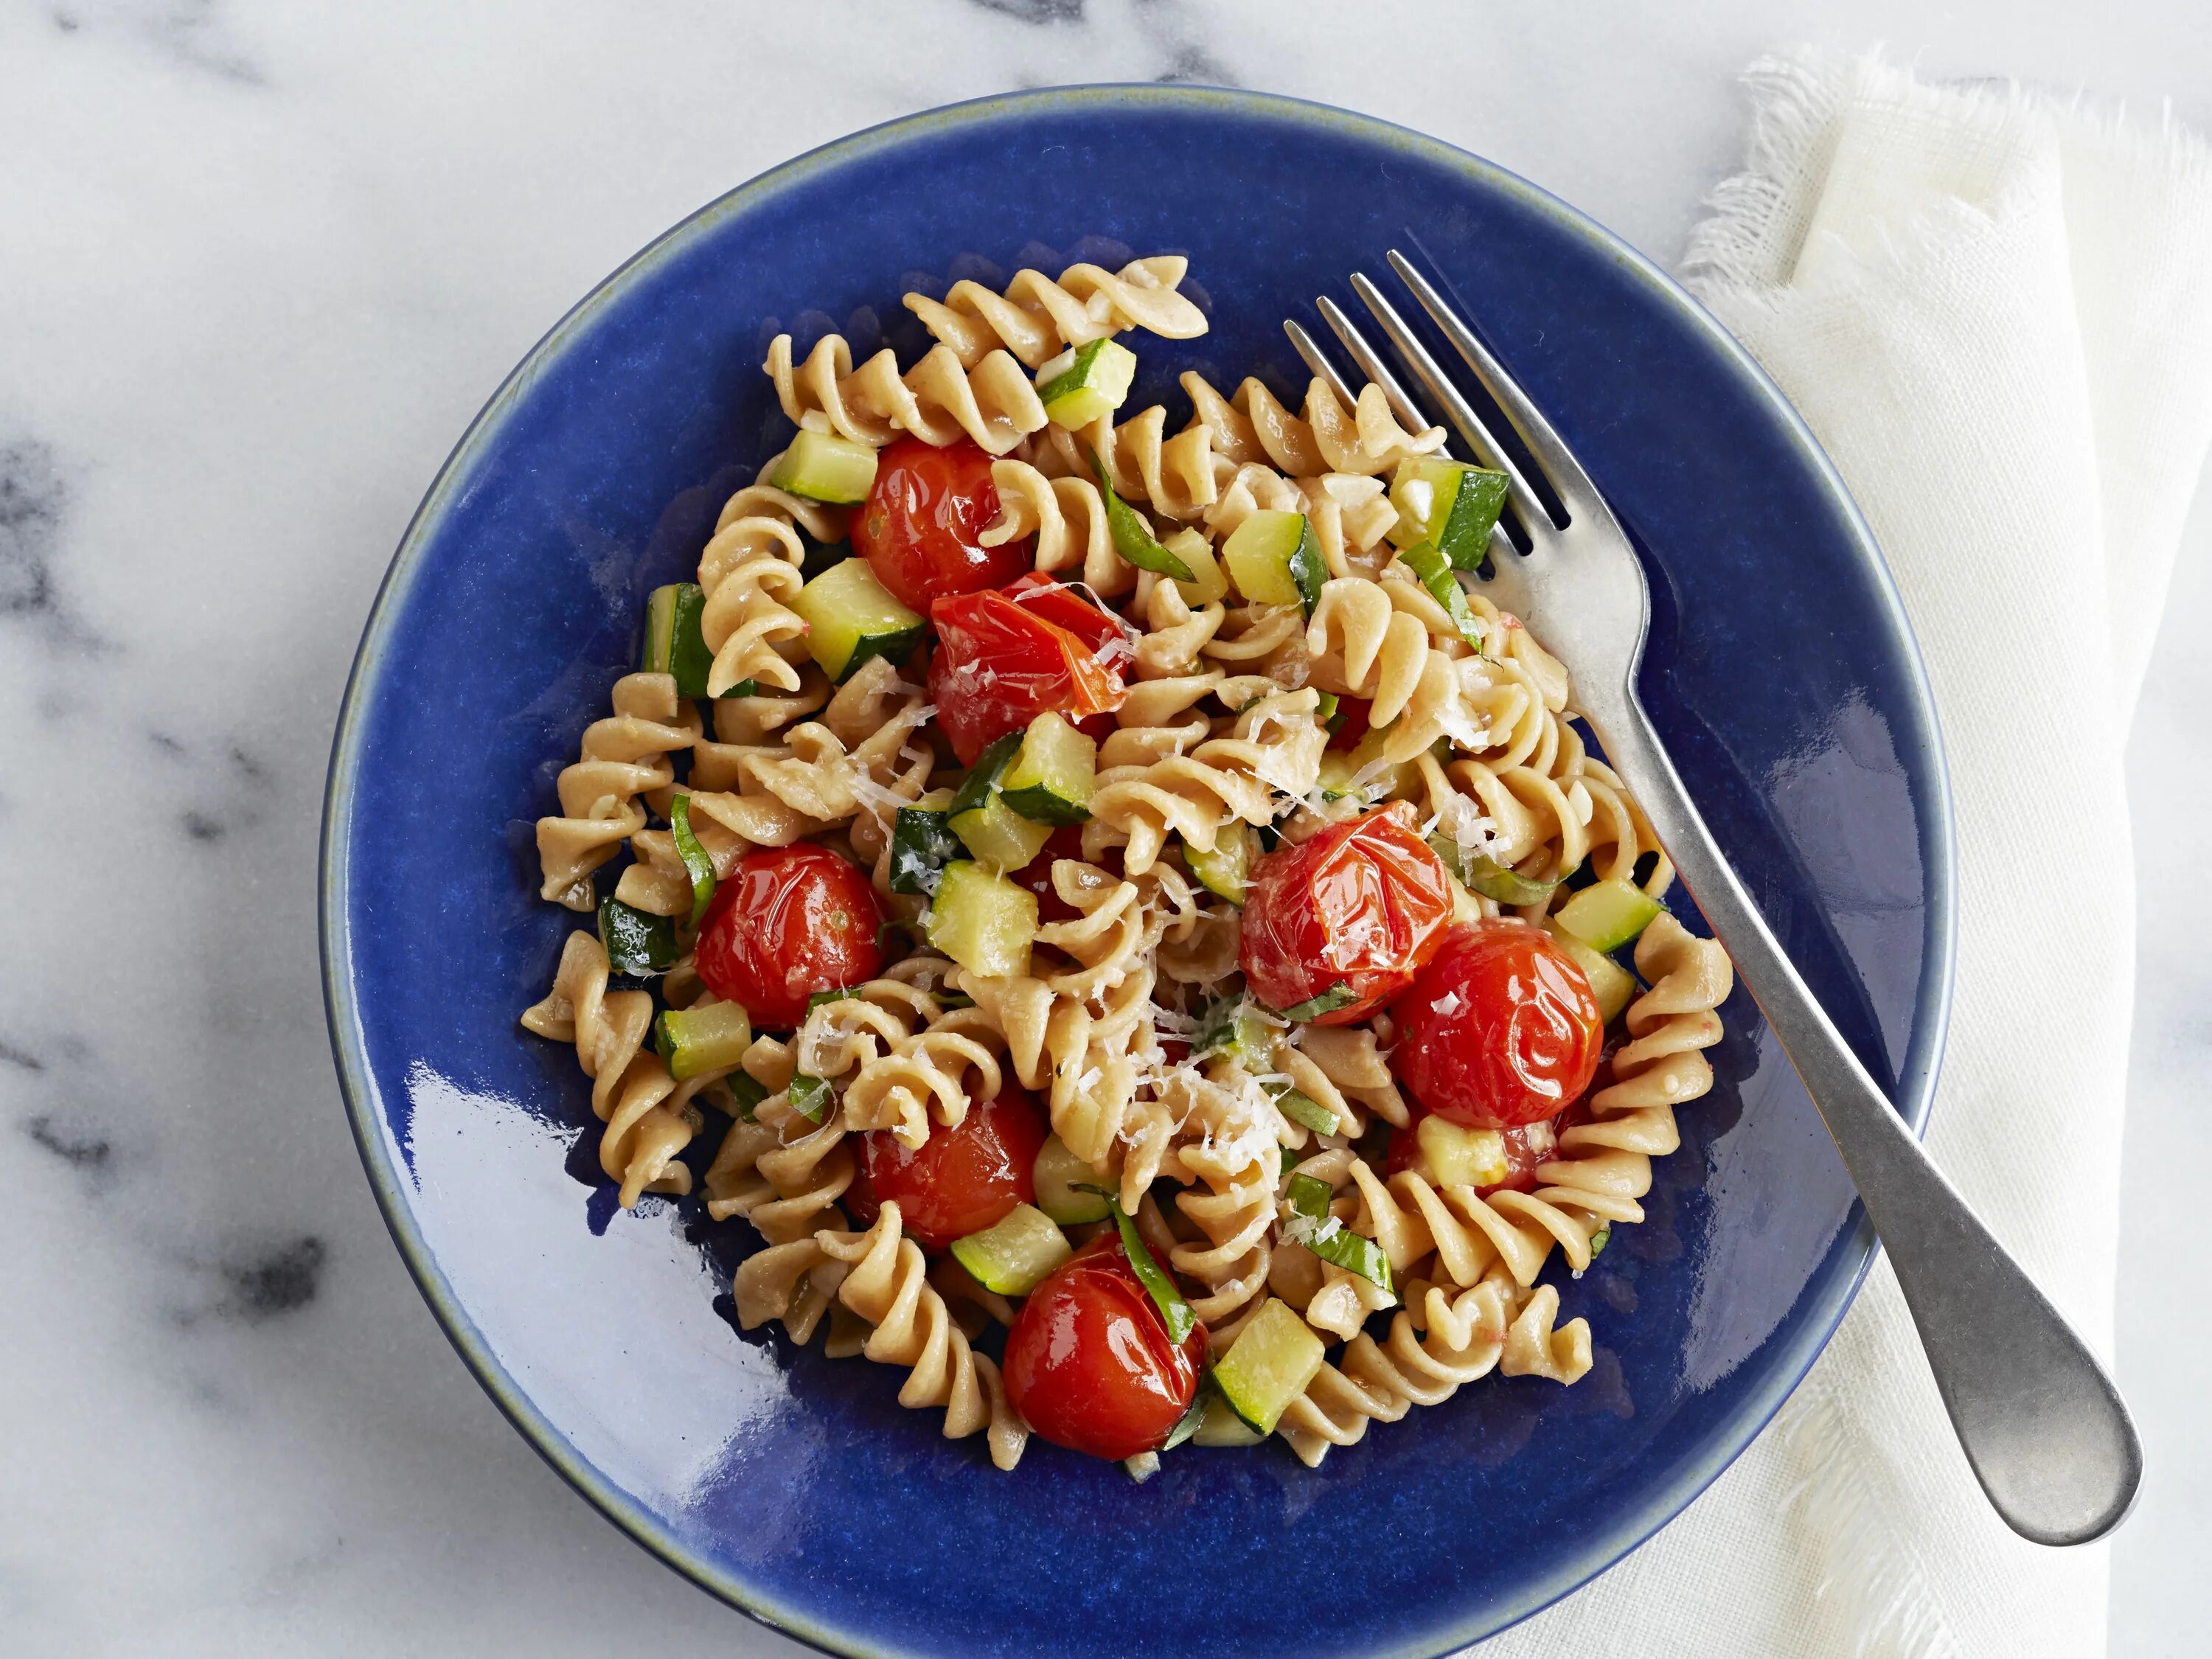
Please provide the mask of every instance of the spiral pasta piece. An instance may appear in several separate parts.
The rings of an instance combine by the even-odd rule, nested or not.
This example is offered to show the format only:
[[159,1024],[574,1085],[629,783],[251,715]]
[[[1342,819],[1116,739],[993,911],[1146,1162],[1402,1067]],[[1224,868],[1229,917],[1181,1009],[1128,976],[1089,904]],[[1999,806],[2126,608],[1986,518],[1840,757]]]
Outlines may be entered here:
[[981,545],[994,548],[1030,535],[1036,538],[1034,568],[1040,572],[1081,580],[1103,597],[1115,597],[1133,586],[1137,572],[1115,552],[1109,529],[1104,503],[1095,485],[1086,478],[1072,476],[1048,477],[1025,460],[1004,458],[993,463],[993,478],[1000,502],[1000,516],[978,536]]
[[1398,422],[1381,387],[1370,383],[1348,410],[1322,378],[1313,377],[1307,388],[1303,418],[1285,406],[1256,378],[1245,379],[1232,398],[1224,398],[1194,370],[1181,380],[1194,405],[1194,426],[1209,433],[1210,447],[1237,465],[1264,463],[1290,475],[1343,474],[1375,475],[1391,471],[1402,459],[1441,450],[1447,439],[1441,427],[1411,433]]
[[954,283],[943,301],[909,291],[902,301],[935,338],[971,369],[994,349],[1003,347],[1034,372],[1062,350],[1135,328],[1170,339],[1191,339],[1206,332],[1205,314],[1178,289],[1188,267],[1184,256],[1159,255],[1134,260],[1114,273],[1090,262],[1070,264],[1055,282],[1032,268],[1021,269],[1002,293],[969,279]]
[[920,1247],[903,1236],[898,1205],[886,1200],[874,1224],[863,1233],[824,1230],[815,1239],[825,1256],[848,1269],[837,1289],[838,1299],[872,1327],[862,1352],[872,1361],[907,1368],[909,1374],[899,1394],[900,1404],[913,1409],[943,1408],[945,1437],[956,1439],[987,1431],[992,1459],[1000,1469],[1012,1469],[1018,1461],[1030,1431],[1007,1402],[995,1363],[973,1351],[937,1289],[928,1281],[927,1263]]
[[592,874],[617,854],[623,842],[647,824],[646,814],[636,798],[671,784],[675,775],[670,755],[690,748],[702,731],[697,714],[677,693],[674,678],[667,674],[632,673],[617,681],[612,692],[613,713],[586,727],[578,760],[561,771],[556,785],[561,811],[538,819],[535,834],[542,867],[541,897],[581,913],[598,905]]
[[1310,688],[1265,696],[1235,715],[1228,732],[1198,744],[1187,753],[1170,753],[1144,763],[1110,766],[1100,772],[1091,809],[1094,823],[1123,839],[1125,869],[1133,876],[1145,874],[1160,856],[1170,831],[1200,851],[1213,850],[1220,828],[1237,820],[1257,826],[1273,822],[1277,796],[1299,797],[1314,789],[1328,733],[1317,720],[1318,695]]
[[1185,522],[1200,519],[1216,499],[1216,472],[1209,432],[1200,426],[1169,436],[1165,408],[1152,404],[1117,425],[1104,415],[1077,433],[1053,424],[1033,439],[1026,459],[1045,477],[1093,477],[1093,457],[1104,470],[1115,493],[1124,500],[1148,507],[1163,518]]
[[690,1190],[690,1169],[676,1158],[704,1122],[687,1096],[677,1100],[677,1085],[658,1054],[643,1046],[653,1018],[653,997],[646,992],[609,991],[610,963],[598,937],[580,930],[569,934],[547,997],[522,1013],[520,1023],[538,1036],[574,1043],[581,1069],[592,1081],[592,1108],[603,1124],[599,1158],[604,1173],[618,1183],[620,1204],[631,1208],[646,1191],[682,1195]]
[[[808,626],[788,605],[802,587],[805,546],[793,524],[801,523],[819,540],[842,539],[844,514],[757,482],[735,492],[726,503],[700,559],[697,576],[705,598],[700,624],[705,645],[714,653],[706,690],[718,699],[744,681],[795,692],[800,685],[798,661]],[[774,462],[760,470],[763,480],[769,475]]]
[[949,346],[938,345],[903,375],[888,347],[854,369],[848,343],[838,334],[825,335],[801,362],[794,363],[792,337],[780,333],[772,342],[763,368],[774,381],[782,410],[793,422],[879,448],[903,432],[939,448],[968,438],[994,455],[1004,454],[1048,422],[1036,388],[1020,364],[1003,349],[988,353],[970,369]]

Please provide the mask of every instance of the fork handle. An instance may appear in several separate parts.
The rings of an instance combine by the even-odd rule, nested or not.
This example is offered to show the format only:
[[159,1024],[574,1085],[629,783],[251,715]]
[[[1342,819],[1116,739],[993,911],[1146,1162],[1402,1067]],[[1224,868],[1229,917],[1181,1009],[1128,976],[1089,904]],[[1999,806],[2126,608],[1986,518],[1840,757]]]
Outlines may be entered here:
[[2142,1477],[2141,1443],[2118,1389],[2087,1345],[1942,1175],[1813,996],[1714,841],[1632,691],[1618,708],[1583,711],[1611,762],[1643,807],[1666,850],[1819,1109],[1892,1263],[1957,1437],[1990,1504],[2016,1532],[2039,1544],[2087,1542],[2110,1531],[2129,1511]]

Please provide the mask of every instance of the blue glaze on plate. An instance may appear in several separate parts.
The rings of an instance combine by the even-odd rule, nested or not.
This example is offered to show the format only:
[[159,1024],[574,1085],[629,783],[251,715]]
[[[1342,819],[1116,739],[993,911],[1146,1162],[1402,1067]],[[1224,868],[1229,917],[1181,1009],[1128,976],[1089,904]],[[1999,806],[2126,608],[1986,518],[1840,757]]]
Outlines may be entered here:
[[1279,326],[1393,245],[1419,250],[1577,450],[1647,556],[1657,614],[1644,693],[1710,822],[1818,990],[1916,1126],[1924,1121],[1948,1000],[1953,876],[1940,745],[1916,653],[1878,551],[1831,469],[1781,396],[1701,310],[1627,246],[1522,179],[1426,137],[1318,106],[1211,89],[1100,88],[991,99],[875,129],[798,159],[712,204],[642,252],[561,322],[501,388],[447,463],[402,544],[369,622],[336,738],[323,848],[323,939],[334,1049],[365,1163],[400,1249],[467,1363],[541,1452],[619,1525],[707,1588],[795,1636],[838,1652],[963,1655],[1040,1652],[1437,1655],[1498,1630],[1600,1571],[1666,1522],[1745,1446],[1826,1342],[1868,1265],[1872,1240],[1814,1111],[1745,996],[1729,1003],[1716,1093],[1682,1112],[1683,1150],[1658,1164],[1644,1225],[1623,1230],[1562,1309],[1591,1320],[1597,1364],[1577,1387],[1492,1377],[1305,1470],[1283,1449],[1176,1452],[1150,1484],[1036,1442],[1012,1477],[895,1401],[899,1373],[859,1361],[832,1364],[726,1322],[727,1271],[752,1234],[659,1199],[624,1215],[595,1171],[596,1125],[570,1051],[519,1030],[576,918],[538,902],[530,825],[629,657],[646,591],[689,572],[721,500],[782,438],[762,353],[779,325],[915,348],[903,289],[1078,258],[1185,251],[1213,331],[1185,347],[1136,337],[1146,398],[1194,366],[1226,390],[1255,370],[1285,391],[1303,385]]

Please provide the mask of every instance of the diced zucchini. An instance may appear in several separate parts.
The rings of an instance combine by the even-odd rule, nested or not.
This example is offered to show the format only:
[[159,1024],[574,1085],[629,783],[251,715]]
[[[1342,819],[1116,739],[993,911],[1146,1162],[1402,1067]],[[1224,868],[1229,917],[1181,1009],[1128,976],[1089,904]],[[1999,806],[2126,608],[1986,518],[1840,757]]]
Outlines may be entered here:
[[806,584],[790,606],[808,625],[807,647],[814,660],[833,681],[843,681],[869,659],[881,655],[895,664],[902,663],[923,639],[925,619],[895,599],[877,579],[865,558],[847,558]]
[[950,827],[947,811],[916,807],[901,807],[895,816],[889,884],[894,892],[926,896],[934,893],[942,866],[961,855],[961,843]]
[[1243,1448],[1262,1443],[1266,1437],[1247,1424],[1217,1391],[1206,1391],[1200,1397],[1202,1416],[1191,1440],[1198,1446],[1221,1448]]
[[1304,514],[1279,510],[1260,510],[1250,514],[1230,536],[1222,550],[1230,578],[1244,598],[1251,603],[1301,606],[1309,617],[1318,603],[1328,572],[1310,525]]
[[1213,849],[1204,850],[1184,844],[1183,858],[1193,876],[1211,891],[1241,908],[1244,903],[1250,866],[1255,855],[1254,839],[1248,828],[1239,822],[1217,832]]
[[1589,981],[1606,1024],[1618,1018],[1636,994],[1638,983],[1633,975],[1607,957],[1559,927],[1555,919],[1547,919],[1546,927],[1553,939],[1583,971]]
[[1278,1109],[1286,1119],[1320,1134],[1334,1134],[1340,1126],[1338,1115],[1302,1091],[1285,1085],[1270,1085],[1270,1091]]
[[1334,750],[1324,751],[1318,774],[1318,786],[1324,799],[1354,799],[1372,804],[1387,799],[1418,799],[1423,786],[1416,760],[1391,763],[1383,759],[1383,737],[1371,731],[1349,750]]
[[998,787],[1006,804],[1022,817],[1048,825],[1076,824],[1087,821],[1095,786],[1097,744],[1055,712],[1045,711],[1032,720]]
[[689,1010],[665,1010],[655,1021],[655,1045],[673,1078],[680,1081],[718,1071],[736,1069],[752,1039],[748,1014],[741,1004],[720,1002]]
[[1591,1235],[1589,1243],[1589,1253],[1593,1258],[1601,1254],[1609,1243],[1611,1222],[1607,1221]]
[[1036,1206],[1020,1203],[993,1227],[954,1241],[951,1253],[987,1290],[1006,1296],[1024,1296],[1072,1255],[1073,1249],[1050,1217]]
[[1575,894],[1553,916],[1560,928],[1600,952],[1618,950],[1638,936],[1661,910],[1660,902],[1628,881],[1611,878],[1599,881]]
[[1484,623],[1473,611],[1451,563],[1433,543],[1422,542],[1403,550],[1400,558],[1447,612],[1462,639],[1479,650],[1485,643],[1486,635]]
[[1504,1181],[1510,1172],[1502,1134],[1497,1130],[1469,1128],[1431,1114],[1421,1118],[1416,1129],[1417,1142],[1428,1178],[1437,1186],[1488,1186]]
[[1100,1221],[1110,1215],[1110,1205],[1097,1188],[1103,1178],[1055,1134],[1048,1136],[1033,1164],[1033,1179],[1038,1207],[1054,1222],[1066,1226]]
[[1507,475],[1437,456],[1411,457],[1401,462],[1393,478],[1389,498],[1400,514],[1389,536],[1393,544],[1405,549],[1425,542],[1434,544],[1455,569],[1474,570],[1481,564],[1510,488]]
[[775,465],[766,483],[792,494],[831,504],[851,505],[865,501],[872,487],[878,466],[878,453],[868,446],[836,434],[802,428]]
[[1347,982],[1340,981],[1315,996],[1285,1009],[1277,1011],[1281,1018],[1293,1024],[1306,1023],[1350,1006],[1357,1000]]
[[1272,1296],[1242,1328],[1228,1352],[1214,1367],[1212,1376],[1219,1393],[1236,1414],[1262,1437],[1272,1432],[1289,1403],[1301,1396],[1322,1367],[1327,1348],[1322,1338],[1288,1305]]
[[1195,580],[1196,571],[1158,541],[1144,516],[1121,498],[1113,488],[1103,465],[1094,450],[1091,455],[1092,468],[1106,510],[1109,536],[1118,556],[1134,568],[1163,574],[1181,581]]
[[1195,608],[1226,599],[1229,580],[1220,566],[1212,546],[1202,532],[1186,527],[1168,537],[1162,544],[1166,551],[1180,559],[1194,574],[1193,579],[1176,582],[1185,601]]
[[673,920],[640,910],[611,896],[600,902],[598,917],[599,937],[613,972],[641,976],[665,974],[675,963],[678,954]]
[[1504,905],[1520,906],[1546,902],[1557,885],[1556,881],[1539,881],[1522,875],[1484,854],[1468,852],[1451,837],[1440,833],[1428,837],[1428,843],[1456,880],[1471,891]]
[[1329,1213],[1333,1194],[1327,1183],[1311,1176],[1293,1173],[1289,1179],[1285,1196],[1291,1212],[1284,1226],[1284,1237],[1306,1247],[1317,1257],[1370,1281],[1388,1294],[1394,1289],[1388,1256],[1376,1241],[1355,1232]]
[[1018,814],[1005,800],[1000,785],[1020,750],[1024,733],[1007,733],[988,746],[963,781],[949,805],[948,825],[976,859],[997,870],[1019,869],[1036,859],[1052,833],[1052,826]]
[[704,605],[703,591],[696,582],[681,582],[657,587],[648,597],[640,665],[641,672],[669,673],[675,678],[679,696],[701,699],[708,696],[708,680],[714,656],[704,641],[701,624]]
[[1050,421],[1065,428],[1076,431],[1119,408],[1127,396],[1138,363],[1134,353],[1111,338],[1102,338],[1065,351],[1040,368],[1035,378],[1039,398]]
[[959,860],[945,865],[929,915],[927,932],[931,945],[970,971],[988,978],[1025,975],[1038,924],[1037,896],[975,863]]
[[1236,1061],[1249,1071],[1266,1069],[1272,1048],[1272,1034],[1255,1004],[1248,997],[1241,996],[1212,1003],[1200,1019],[1198,1034],[1192,1042],[1192,1059],[1201,1060],[1220,1054]]

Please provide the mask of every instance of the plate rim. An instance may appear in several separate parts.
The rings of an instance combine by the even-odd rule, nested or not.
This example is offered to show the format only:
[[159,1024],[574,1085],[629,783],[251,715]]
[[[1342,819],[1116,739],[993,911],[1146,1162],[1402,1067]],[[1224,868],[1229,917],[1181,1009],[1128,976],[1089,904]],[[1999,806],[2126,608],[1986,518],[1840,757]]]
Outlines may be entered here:
[[[1825,449],[1778,386],[1694,296],[1639,250],[1561,198],[1492,161],[1413,128],[1329,104],[1247,89],[1140,82],[1099,82],[995,94],[896,117],[836,138],[775,165],[700,206],[622,262],[554,323],[506,375],[450,450],[404,532],[370,605],[334,723],[318,852],[319,954],[331,1049],[350,1129],[387,1231],[447,1339],[501,1413],[556,1472],[632,1540],[720,1601],[783,1635],[828,1653],[874,1656],[900,1652],[792,1606],[697,1555],[661,1520],[578,1452],[501,1363],[444,1274],[415,1219],[389,1146],[352,989],[347,873],[353,805],[367,716],[381,696],[388,636],[447,513],[466,492],[478,463],[534,381],[639,275],[674,257],[720,223],[827,169],[896,147],[915,135],[973,128],[1079,107],[1162,106],[1295,123],[1406,148],[1489,189],[1502,190],[1612,258],[1683,319],[1766,410],[1822,483],[1824,501],[1858,552],[1905,651],[1914,719],[1903,738],[1928,756],[1936,786],[1926,805],[1927,924],[1912,1030],[1899,1073],[1902,1116],[1924,1137],[1945,1049],[1954,987],[1957,922],[1954,819],[1950,774],[1924,658],[1879,542]],[[1456,1651],[1533,1616],[1624,1560],[1671,1522],[1751,1445],[1808,1373],[1855,1301],[1881,1246],[1856,1199],[1857,1265],[1799,1325],[1769,1382],[1677,1476],[1547,1574],[1483,1613],[1461,1615],[1440,1655]]]

